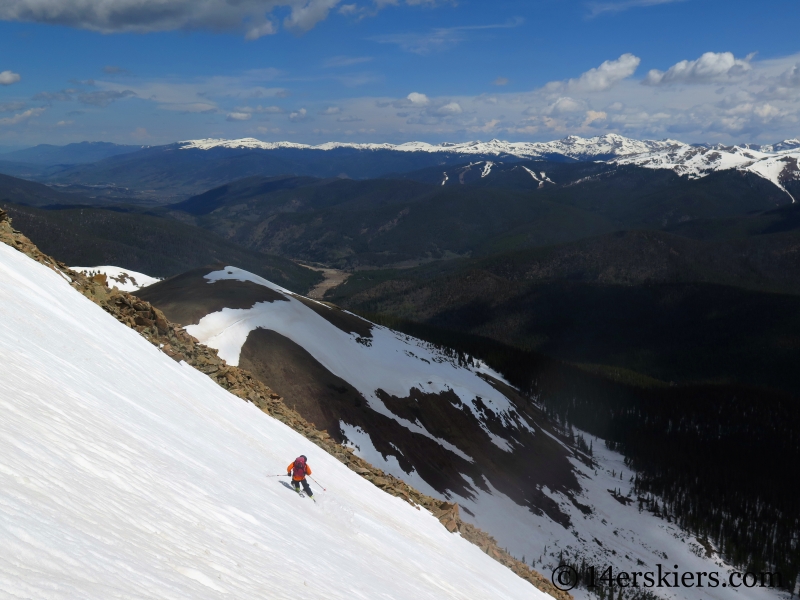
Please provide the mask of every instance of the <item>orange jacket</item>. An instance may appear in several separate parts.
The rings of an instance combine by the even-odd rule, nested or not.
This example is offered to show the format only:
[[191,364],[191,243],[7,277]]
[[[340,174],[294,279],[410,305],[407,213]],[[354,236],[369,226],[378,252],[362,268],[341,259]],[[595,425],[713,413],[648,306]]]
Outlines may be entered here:
[[[287,474],[291,475],[293,480],[300,481],[304,479],[306,475],[300,476],[294,475],[294,460],[287,468]],[[312,471],[306,462],[305,468],[305,472],[307,475],[311,475]]]

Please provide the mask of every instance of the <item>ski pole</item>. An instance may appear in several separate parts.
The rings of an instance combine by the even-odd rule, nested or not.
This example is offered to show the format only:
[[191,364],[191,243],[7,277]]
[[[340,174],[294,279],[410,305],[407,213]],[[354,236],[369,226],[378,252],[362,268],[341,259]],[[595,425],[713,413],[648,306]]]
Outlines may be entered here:
[[266,477],[274,477],[287,476],[291,476],[288,474],[278,474],[276,475],[266,475]]
[[307,476],[312,479],[315,483],[320,486],[325,493],[327,491],[325,487],[323,486],[316,480],[310,475]]

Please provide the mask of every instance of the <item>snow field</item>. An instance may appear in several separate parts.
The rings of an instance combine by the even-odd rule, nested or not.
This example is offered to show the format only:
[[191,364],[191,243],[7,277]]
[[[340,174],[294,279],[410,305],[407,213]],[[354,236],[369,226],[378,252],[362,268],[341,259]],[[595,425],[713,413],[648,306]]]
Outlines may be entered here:
[[[74,599],[337,598],[464,598],[536,598],[545,596],[457,535],[449,534],[434,517],[382,492],[286,426],[230,394],[186,364],[178,364],[74,290],[58,274],[5,245],[0,245],[0,359],[4,368],[0,394],[0,598]],[[315,477],[329,489],[325,494],[312,482],[319,504],[300,498],[281,484],[286,478],[264,476],[281,473],[300,452],[307,455]]]

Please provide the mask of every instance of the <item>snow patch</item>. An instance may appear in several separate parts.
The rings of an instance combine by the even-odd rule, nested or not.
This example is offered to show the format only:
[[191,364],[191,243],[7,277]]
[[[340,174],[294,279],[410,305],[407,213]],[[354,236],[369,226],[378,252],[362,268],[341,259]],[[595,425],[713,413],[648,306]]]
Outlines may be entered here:
[[88,276],[92,276],[98,274],[105,274],[109,280],[108,284],[110,288],[116,287],[122,291],[131,292],[138,290],[153,284],[161,280],[135,271],[114,266],[98,266],[94,267],[71,267],[72,270]]

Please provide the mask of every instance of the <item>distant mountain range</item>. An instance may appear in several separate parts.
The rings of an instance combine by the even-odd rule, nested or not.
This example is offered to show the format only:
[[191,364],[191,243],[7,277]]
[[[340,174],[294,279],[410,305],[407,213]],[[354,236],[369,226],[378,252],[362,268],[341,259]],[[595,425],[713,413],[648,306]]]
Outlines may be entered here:
[[[572,136],[549,142],[509,142],[501,141],[430,144],[421,142],[398,144],[363,144],[330,142],[315,146],[288,142],[264,142],[251,138],[233,140],[215,139],[189,140],[161,146],[140,147],[98,143],[72,144],[64,147],[41,146],[0,156],[0,173],[68,186],[79,186],[78,191],[106,197],[127,196],[132,199],[162,202],[179,200],[237,179],[253,176],[303,175],[324,178],[335,177],[363,179],[435,168],[445,168],[483,161],[504,163],[537,160],[553,162],[607,162],[611,165],[636,165],[652,169],[669,169],[683,176],[698,178],[719,170],[742,170],[767,180],[795,199],[796,195],[787,184],[800,180],[800,139],[790,139],[767,145],[746,144],[741,146],[693,145],[674,140],[634,140],[614,133],[591,138]],[[531,177],[538,178],[538,173],[530,170]]]
[[106,142],[85,142],[74,143],[63,146],[47,144],[41,144],[33,147],[7,152],[0,155],[0,160],[42,165],[93,163],[112,156],[134,152],[145,147],[138,145],[122,145]]

